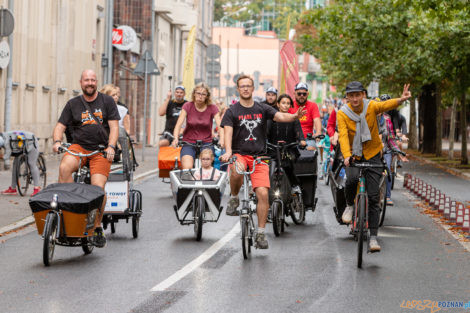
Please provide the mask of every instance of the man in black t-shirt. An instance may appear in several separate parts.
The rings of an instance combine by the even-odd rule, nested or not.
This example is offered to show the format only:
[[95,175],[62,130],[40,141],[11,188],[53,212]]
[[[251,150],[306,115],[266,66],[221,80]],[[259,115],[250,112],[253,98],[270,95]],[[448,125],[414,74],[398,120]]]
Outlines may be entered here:
[[278,91],[277,90],[275,87],[269,87],[266,92],[265,100],[262,103],[269,105],[276,108]]
[[166,119],[165,128],[159,142],[159,146],[168,146],[172,143],[173,139],[172,135],[183,105],[187,102],[184,97],[185,97],[185,90],[184,86],[180,85],[176,86],[174,94],[175,94],[175,99],[171,99],[172,94],[170,89],[167,95],[167,97],[164,102],[159,108],[159,115],[162,116],[166,115]]
[[[266,129],[268,120],[273,120],[277,122],[292,122],[305,114],[305,110],[299,109],[295,114],[283,113],[279,112],[269,105],[259,103],[254,101],[252,97],[254,89],[253,78],[242,74],[237,81],[237,88],[240,95],[240,101],[232,105],[226,112],[221,123],[221,127],[224,127],[225,154],[221,156],[221,161],[226,162],[230,159],[233,152],[237,158],[235,165],[240,169],[245,170],[247,166],[251,171],[253,164],[253,160],[258,156],[266,154]],[[255,165],[255,170],[251,177],[252,186],[258,199],[257,204],[258,228],[256,236],[256,247],[262,249],[268,249],[268,244],[265,234],[265,227],[269,208],[268,193],[270,187],[269,176],[269,169],[266,163],[262,163]],[[227,215],[238,215],[237,209],[239,205],[239,201],[238,194],[243,183],[243,176],[238,174],[235,170],[230,170],[230,178],[231,196],[227,206]]]
[[[97,92],[97,81],[95,72],[92,70],[86,70],[82,72],[80,83],[83,93],[83,95],[75,97],[68,101],[63,110],[57,124],[54,129],[53,134],[54,143],[53,147],[53,151],[57,153],[62,142],[63,135],[67,127],[71,127],[73,140],[69,150],[79,153],[87,154],[98,149],[100,144],[105,146],[106,158],[100,153],[88,158],[91,177],[91,184],[98,186],[104,189],[116,148],[116,144],[118,137],[118,122],[120,118],[116,105],[112,97]],[[73,182],[72,174],[78,170],[79,162],[79,158],[68,153],[65,153],[61,161],[59,173],[59,183],[69,183]],[[102,228],[100,226],[106,200],[106,196],[95,225],[94,244],[98,247],[105,247],[106,241]],[[84,157],[81,162],[87,161]]]

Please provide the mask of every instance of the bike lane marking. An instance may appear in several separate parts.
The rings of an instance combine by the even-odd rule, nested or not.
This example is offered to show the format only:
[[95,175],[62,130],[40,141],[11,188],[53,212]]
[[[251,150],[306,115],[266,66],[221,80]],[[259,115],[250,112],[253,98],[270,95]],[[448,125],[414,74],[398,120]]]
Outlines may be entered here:
[[171,286],[180,280],[185,277],[199,267],[208,260],[214,255],[226,244],[236,236],[241,230],[239,221],[237,222],[231,230],[225,235],[210,247],[206,250],[199,256],[169,277],[149,290],[153,292],[160,291],[164,291]]

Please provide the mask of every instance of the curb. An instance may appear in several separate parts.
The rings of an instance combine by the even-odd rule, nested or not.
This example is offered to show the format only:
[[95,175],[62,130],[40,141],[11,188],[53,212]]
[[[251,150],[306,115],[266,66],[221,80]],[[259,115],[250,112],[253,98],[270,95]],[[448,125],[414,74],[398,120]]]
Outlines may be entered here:
[[420,161],[438,168],[443,170],[455,176],[457,176],[467,180],[470,180],[470,175],[468,175],[459,171],[442,165],[435,162],[419,156],[409,153],[408,156],[412,159]]
[[[0,228],[0,237],[4,236],[6,233],[18,230],[19,229],[30,225],[34,223],[35,221],[34,217],[33,216],[29,216],[24,218],[19,221],[15,222]],[[134,182],[136,181],[140,181],[154,176],[158,174],[158,167],[157,169],[151,170],[138,175],[134,178]]]

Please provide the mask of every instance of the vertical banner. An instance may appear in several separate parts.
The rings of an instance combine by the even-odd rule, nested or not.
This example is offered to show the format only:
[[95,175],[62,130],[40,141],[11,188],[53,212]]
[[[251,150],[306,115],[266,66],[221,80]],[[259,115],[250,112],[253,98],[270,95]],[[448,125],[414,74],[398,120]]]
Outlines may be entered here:
[[187,95],[191,95],[192,91],[194,87],[194,49],[196,34],[196,26],[194,25],[191,29],[188,36],[187,40],[185,56],[184,61],[183,82],[183,86],[185,87]]
[[290,95],[290,96],[294,98],[295,86],[299,81],[298,70],[298,63],[297,56],[295,52],[295,48],[292,41],[288,40],[282,45],[280,53],[284,71],[285,72],[286,88],[286,93]]
[[[282,67],[281,70],[281,76],[280,89],[280,94],[282,94],[286,93],[286,77],[284,67]],[[291,19],[291,15],[289,14],[286,22],[285,39],[287,41],[289,40],[290,26]]]

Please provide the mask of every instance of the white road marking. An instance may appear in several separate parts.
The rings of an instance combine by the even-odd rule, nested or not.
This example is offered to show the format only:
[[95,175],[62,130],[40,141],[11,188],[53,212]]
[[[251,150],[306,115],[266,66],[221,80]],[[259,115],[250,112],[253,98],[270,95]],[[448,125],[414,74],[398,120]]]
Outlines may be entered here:
[[401,226],[395,226],[389,225],[391,226],[383,226],[383,228],[388,229],[386,228],[392,229],[409,230],[422,230],[422,228],[417,227]]
[[211,246],[198,257],[166,279],[152,288],[150,291],[163,291],[165,290],[186,276],[192,272],[209,259],[214,255],[227,243],[237,235],[240,231],[240,223],[237,221],[233,228],[223,237],[218,241]]

